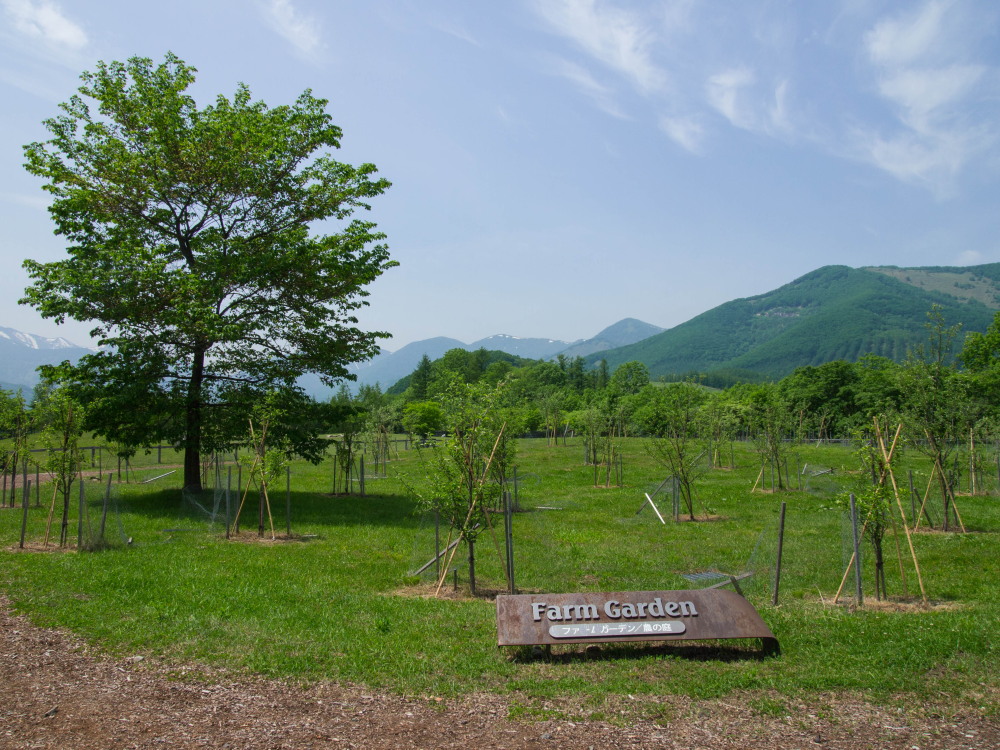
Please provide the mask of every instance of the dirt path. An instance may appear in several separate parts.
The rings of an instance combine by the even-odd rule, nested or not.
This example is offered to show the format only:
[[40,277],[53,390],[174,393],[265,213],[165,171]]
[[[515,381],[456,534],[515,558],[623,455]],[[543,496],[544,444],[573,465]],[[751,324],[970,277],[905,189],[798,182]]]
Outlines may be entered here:
[[[944,717],[927,708],[904,713],[841,696],[818,696],[791,706],[791,716],[768,716],[752,707],[761,705],[748,696],[698,703],[682,698],[632,700],[625,698],[605,708],[609,721],[515,721],[508,718],[511,698],[485,695],[453,700],[407,699],[329,683],[301,688],[278,682],[168,666],[138,657],[110,659],[68,634],[34,627],[25,618],[12,615],[8,601],[0,597],[0,748],[71,748],[78,750],[117,748],[185,748],[270,749],[345,748],[618,748],[820,748],[850,750],[865,748],[921,749],[1000,748],[1000,718],[975,709]],[[563,715],[583,714],[583,710],[569,702],[547,706]],[[671,719],[660,724],[641,717],[655,715]]]

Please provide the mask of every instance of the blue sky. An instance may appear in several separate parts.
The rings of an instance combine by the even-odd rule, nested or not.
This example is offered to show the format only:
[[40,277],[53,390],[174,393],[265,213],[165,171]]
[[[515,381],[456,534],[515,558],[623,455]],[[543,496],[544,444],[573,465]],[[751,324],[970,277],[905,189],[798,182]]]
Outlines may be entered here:
[[243,82],[271,106],[292,101],[305,87],[330,101],[329,110],[345,133],[339,160],[375,163],[394,186],[374,203],[372,213],[400,264],[374,284],[363,326],[394,333],[387,350],[439,334],[470,342],[496,333],[576,341],[628,316],[669,328],[727,300],[763,293],[823,265],[967,265],[1000,261],[1000,9],[995,0],[926,0],[922,2],[751,0],[508,0],[502,3],[449,0],[212,0],[147,3],[112,0],[0,0],[0,246],[7,270],[0,278],[0,325],[86,344],[86,324],[57,326],[15,303],[27,281],[20,259],[56,260],[63,248],[53,233],[40,183],[22,170],[22,144],[46,137],[41,122],[75,91],[79,74],[99,61],[140,55],[159,60],[169,49],[200,70],[194,93],[203,103]]

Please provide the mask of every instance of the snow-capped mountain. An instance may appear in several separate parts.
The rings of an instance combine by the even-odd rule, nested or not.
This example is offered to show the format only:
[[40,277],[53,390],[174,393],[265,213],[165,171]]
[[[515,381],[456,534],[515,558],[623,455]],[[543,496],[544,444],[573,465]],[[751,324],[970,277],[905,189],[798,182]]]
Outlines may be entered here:
[[7,327],[0,327],[0,388],[11,390],[21,390],[28,395],[39,379],[37,368],[44,364],[57,364],[65,360],[74,362],[84,355],[94,350],[76,345],[62,337],[50,338],[23,332]]
[[8,341],[35,350],[74,349],[79,347],[62,337],[52,338],[43,337],[6,327],[0,327],[0,341]]

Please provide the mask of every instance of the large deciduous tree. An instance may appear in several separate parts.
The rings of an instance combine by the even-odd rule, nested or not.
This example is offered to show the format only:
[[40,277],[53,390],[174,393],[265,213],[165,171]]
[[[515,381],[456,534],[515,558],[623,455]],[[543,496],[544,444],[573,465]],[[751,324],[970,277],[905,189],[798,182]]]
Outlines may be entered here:
[[291,105],[268,108],[240,84],[231,99],[223,96],[201,109],[187,92],[196,70],[171,54],[160,65],[142,57],[99,65],[83,75],[79,93],[61,106],[62,114],[44,122],[52,139],[25,146],[27,171],[46,180],[56,232],[66,238],[68,258],[51,263],[24,262],[32,281],[23,298],[48,318],[94,322],[101,350],[58,374],[88,397],[89,428],[132,447],[166,439],[185,447],[184,484],[199,490],[199,456],[246,430],[246,415],[256,399],[277,389],[295,397],[297,376],[316,371],[328,384],[347,375],[346,364],[373,356],[384,333],[359,331],[354,312],[365,303],[365,287],[393,264],[375,224],[350,217],[389,185],[370,163],[355,167],[335,161],[328,152],[339,147],[341,132],[326,111],[327,102],[306,91]]

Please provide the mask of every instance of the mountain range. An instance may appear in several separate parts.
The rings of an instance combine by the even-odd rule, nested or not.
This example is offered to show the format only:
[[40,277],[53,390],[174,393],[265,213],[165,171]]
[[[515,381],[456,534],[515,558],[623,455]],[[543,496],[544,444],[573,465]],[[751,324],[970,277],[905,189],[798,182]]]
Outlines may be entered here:
[[[380,385],[384,391],[414,370],[424,354],[434,361],[453,348],[497,350],[531,359],[582,356],[590,366],[605,358],[611,369],[633,359],[645,364],[653,377],[674,377],[697,373],[751,379],[780,378],[799,367],[841,359],[852,361],[870,353],[898,360],[927,339],[927,313],[937,305],[947,325],[961,324],[963,331],[985,331],[1000,307],[1000,263],[963,267],[926,267],[918,268],[825,266],[764,294],[726,302],[668,330],[627,317],[588,339],[574,342],[499,334],[468,344],[444,336],[413,342],[394,352],[384,351],[368,362],[350,366],[358,384]],[[35,369],[41,364],[77,359],[90,351],[60,338],[43,338],[0,326],[0,388],[30,390],[38,379]],[[314,376],[306,376],[299,383],[312,395],[321,399],[333,393]]]
[[414,370],[425,354],[432,360],[442,357],[448,350],[457,348],[472,351],[480,349],[499,351],[529,359],[552,359],[561,354],[567,357],[585,356],[626,346],[662,332],[663,328],[631,318],[626,318],[604,329],[591,338],[571,343],[554,339],[534,338],[521,338],[504,334],[495,335],[467,344],[452,338],[438,337],[411,343],[394,352],[383,352],[368,362],[354,365],[350,369],[358,377],[357,384],[380,385],[384,391]]
[[74,344],[61,337],[49,338],[34,335],[6,327],[0,327],[0,388],[12,391],[23,390],[27,395],[39,380],[36,368],[43,364],[54,364],[66,360],[75,361],[92,350]]

